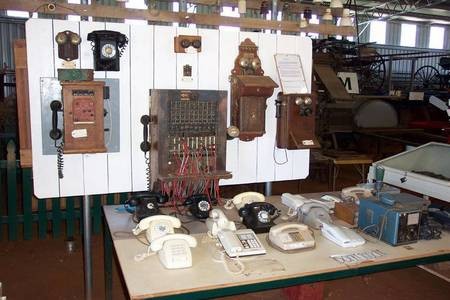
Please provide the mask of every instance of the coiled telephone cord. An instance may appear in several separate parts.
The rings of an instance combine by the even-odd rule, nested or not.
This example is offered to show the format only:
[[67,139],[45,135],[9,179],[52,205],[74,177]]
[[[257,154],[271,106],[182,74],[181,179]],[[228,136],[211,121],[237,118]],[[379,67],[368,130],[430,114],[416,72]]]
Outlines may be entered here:
[[57,147],[55,141],[55,145],[57,152],[57,166],[59,180],[60,179],[64,178],[63,170],[64,164],[63,154],[64,150],[64,144],[62,141]]

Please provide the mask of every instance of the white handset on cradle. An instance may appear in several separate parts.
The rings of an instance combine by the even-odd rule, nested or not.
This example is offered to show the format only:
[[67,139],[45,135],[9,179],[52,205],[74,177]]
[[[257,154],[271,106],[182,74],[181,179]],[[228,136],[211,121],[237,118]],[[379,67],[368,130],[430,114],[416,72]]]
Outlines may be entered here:
[[168,234],[155,239],[154,239],[150,246],[151,250],[155,252],[158,252],[159,258],[164,267],[168,269],[188,268],[192,266],[192,255],[189,247],[197,247],[197,240],[193,237],[189,235],[183,234]]
[[352,247],[356,247],[364,244],[365,240],[358,234],[351,229],[345,227],[332,224],[328,223],[323,223],[321,230],[322,235],[326,238],[340,246],[345,248]]
[[315,246],[315,241],[313,236],[307,225],[291,222],[286,223],[282,223],[271,227],[269,234],[269,240],[275,247],[284,251],[294,250],[307,248],[311,248]]
[[167,234],[174,234],[174,228],[181,228],[181,223],[179,219],[171,216],[163,215],[154,215],[156,216],[151,216],[144,219],[140,221],[138,225],[132,230],[133,234],[136,235],[140,234],[143,230],[147,230],[146,235],[147,239],[150,243],[157,238],[158,238]]
[[206,224],[209,232],[210,232],[213,237],[216,237],[219,231],[222,230],[236,231],[236,227],[234,222],[233,221],[229,221],[227,217],[225,215],[222,210],[216,208],[216,209],[211,210],[209,214],[209,218],[206,220]]
[[246,204],[254,202],[265,202],[265,197],[263,194],[256,192],[246,192],[238,194],[234,197],[233,197],[232,201],[238,210],[244,206]]
[[372,196],[373,196],[373,192],[374,190],[370,188],[357,186],[355,186],[351,187],[343,188],[341,192],[341,196],[342,198],[347,200],[356,201],[360,199],[361,198],[368,198]]

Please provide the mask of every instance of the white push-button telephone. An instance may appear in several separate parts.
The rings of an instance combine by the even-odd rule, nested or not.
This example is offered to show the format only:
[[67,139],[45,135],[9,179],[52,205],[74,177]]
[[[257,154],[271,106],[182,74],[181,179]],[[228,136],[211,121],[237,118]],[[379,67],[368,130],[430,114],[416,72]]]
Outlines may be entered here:
[[164,267],[168,269],[188,268],[192,266],[192,255],[189,247],[197,247],[197,242],[195,238],[189,235],[183,234],[168,234],[155,239],[154,239],[150,246],[151,250],[155,252],[158,252],[159,258]]
[[269,240],[274,247],[284,251],[303,249],[307,248],[311,248],[315,246],[315,241],[312,233],[309,229],[307,225],[296,223],[288,222],[290,223],[282,223],[274,226],[270,229],[269,236]]
[[181,228],[181,223],[179,219],[171,216],[163,215],[157,215],[155,216],[151,216],[144,219],[140,221],[138,225],[132,230],[133,234],[136,235],[140,234],[144,230],[146,230],[146,235],[147,239],[150,243],[157,238],[163,236],[167,234],[174,234],[174,228]]
[[243,229],[235,231],[223,230],[219,231],[217,236],[225,251],[229,257],[240,257],[244,256],[265,254],[266,251],[253,230],[249,229]]

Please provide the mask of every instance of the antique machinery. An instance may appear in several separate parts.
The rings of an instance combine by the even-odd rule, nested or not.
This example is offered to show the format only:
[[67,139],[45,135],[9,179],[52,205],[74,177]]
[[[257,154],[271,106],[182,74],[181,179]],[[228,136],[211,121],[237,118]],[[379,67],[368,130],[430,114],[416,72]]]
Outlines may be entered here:
[[268,97],[272,96],[274,89],[279,86],[268,76],[263,76],[264,72],[261,66],[261,62],[257,54],[258,47],[248,38],[239,45],[239,54],[235,60],[234,68],[230,77],[231,87],[231,125],[236,126],[239,130],[239,139],[243,141],[250,141],[257,137],[262,136],[265,132],[265,119],[266,101]]
[[151,130],[150,155],[150,170],[154,180],[158,182],[160,192],[175,204],[194,195],[203,194],[210,200],[219,198],[219,190],[218,179],[231,178],[231,174],[225,170],[226,162],[226,107],[227,93],[223,91],[201,90],[151,90],[151,107],[150,126]]

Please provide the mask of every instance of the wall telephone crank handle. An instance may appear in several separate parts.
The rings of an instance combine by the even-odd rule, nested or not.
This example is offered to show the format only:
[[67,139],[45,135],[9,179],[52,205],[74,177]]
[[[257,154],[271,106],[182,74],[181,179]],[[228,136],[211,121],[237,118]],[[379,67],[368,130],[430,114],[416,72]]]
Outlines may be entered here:
[[140,120],[140,121],[143,125],[143,140],[140,146],[141,151],[146,152],[148,152],[150,149],[150,144],[148,136],[149,135],[148,130],[148,126],[150,123],[150,116],[146,115],[143,115]]
[[49,134],[51,139],[56,140],[60,139],[62,136],[62,132],[58,127],[58,117],[57,112],[62,110],[62,105],[60,101],[56,100],[55,100],[50,103],[50,107],[52,111],[52,128]]

